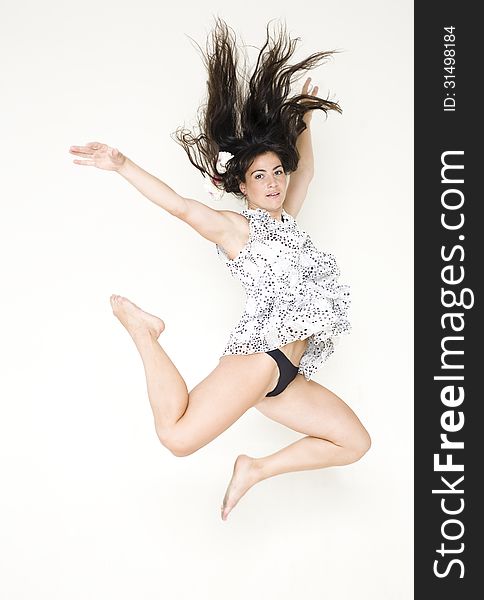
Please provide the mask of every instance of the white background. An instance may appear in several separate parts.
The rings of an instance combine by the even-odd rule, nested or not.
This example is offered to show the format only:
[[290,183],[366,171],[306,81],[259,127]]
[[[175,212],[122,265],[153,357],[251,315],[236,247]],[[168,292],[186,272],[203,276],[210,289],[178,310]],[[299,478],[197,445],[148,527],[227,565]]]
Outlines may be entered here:
[[[2,267],[0,460],[0,597],[10,600],[201,599],[267,599],[397,600],[412,598],[412,523],[413,165],[413,3],[400,0],[296,3],[286,0],[198,3],[87,1],[79,2],[22,2],[2,6],[0,19],[2,216],[0,226]],[[261,482],[246,494],[224,523],[220,518],[220,506],[236,455],[266,456],[302,436],[251,410],[216,440],[188,458],[176,458],[159,443],[154,431],[141,361],[129,336],[112,313],[108,296],[118,292],[166,321],[162,344],[192,388],[214,368],[243,306],[243,293],[219,259],[212,244],[144,198],[118,174],[74,165],[68,147],[96,140],[111,144],[182,194],[221,208],[243,208],[233,197],[216,204],[205,193],[201,177],[169,135],[181,124],[191,125],[205,93],[206,73],[189,35],[202,45],[217,13],[240,34],[244,43],[261,47],[269,18],[284,18],[293,37],[301,37],[296,58],[321,50],[342,49],[332,61],[310,73],[323,94],[339,101],[344,115],[316,113],[312,121],[316,174],[298,221],[320,249],[336,253],[343,283],[352,285],[352,334],[344,337],[315,379],[342,397],[354,409],[371,434],[373,447],[362,460],[350,466],[286,474]]]

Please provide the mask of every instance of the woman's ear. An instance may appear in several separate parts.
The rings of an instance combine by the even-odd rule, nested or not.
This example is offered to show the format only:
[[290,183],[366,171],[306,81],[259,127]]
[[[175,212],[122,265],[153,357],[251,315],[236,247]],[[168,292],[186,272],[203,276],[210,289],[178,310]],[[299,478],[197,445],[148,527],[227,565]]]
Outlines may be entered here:
[[245,195],[246,193],[246,187],[244,183],[243,182],[239,182],[239,188],[242,194]]

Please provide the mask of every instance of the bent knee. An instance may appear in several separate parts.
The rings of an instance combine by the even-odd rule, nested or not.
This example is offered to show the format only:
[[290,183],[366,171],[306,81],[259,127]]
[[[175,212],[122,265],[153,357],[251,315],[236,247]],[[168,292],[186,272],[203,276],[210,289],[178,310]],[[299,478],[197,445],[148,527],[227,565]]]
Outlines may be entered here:
[[170,431],[157,429],[156,431],[158,438],[164,447],[165,446],[174,456],[181,457],[186,457],[195,452],[198,448],[188,441],[175,435]]
[[185,457],[190,455],[194,453],[197,449],[181,445],[182,446],[172,446],[168,448],[174,456],[179,457]]
[[355,462],[362,458],[368,451],[371,446],[371,440],[370,436],[366,430],[363,430],[352,442],[349,450],[351,458],[351,462]]
[[160,440],[163,445],[176,457],[185,457],[190,455],[194,453],[198,448],[186,443],[182,441],[172,441],[174,440],[166,441]]

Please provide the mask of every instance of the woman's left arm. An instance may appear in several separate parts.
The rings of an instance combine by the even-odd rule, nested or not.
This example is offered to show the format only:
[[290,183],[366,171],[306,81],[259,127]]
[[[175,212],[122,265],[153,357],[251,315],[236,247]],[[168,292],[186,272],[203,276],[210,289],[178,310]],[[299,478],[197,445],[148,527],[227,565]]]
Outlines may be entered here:
[[[284,210],[295,218],[298,214],[306,197],[308,188],[314,174],[314,161],[310,125],[313,112],[312,110],[306,113],[304,117],[306,128],[299,136],[296,144],[300,157],[297,170],[291,173],[284,203]],[[308,94],[309,83],[311,78],[309,76],[303,85],[302,94]],[[318,89],[316,85],[309,95],[317,95]]]

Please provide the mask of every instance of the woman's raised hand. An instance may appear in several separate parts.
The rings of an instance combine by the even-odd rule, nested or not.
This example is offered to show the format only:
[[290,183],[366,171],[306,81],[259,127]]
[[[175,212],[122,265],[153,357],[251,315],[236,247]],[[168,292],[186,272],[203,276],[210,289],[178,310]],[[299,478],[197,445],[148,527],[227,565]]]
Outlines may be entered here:
[[[317,85],[310,88],[311,77],[308,77],[303,85],[301,94],[302,93],[303,95],[316,96],[319,89]],[[308,124],[310,123],[312,118],[313,110],[308,110],[305,114],[303,118],[305,123]]]
[[317,95],[319,89],[317,85],[313,87],[312,88],[312,84],[310,90],[310,85],[311,77],[308,77],[303,85],[302,92],[302,94],[306,95],[315,96]]
[[91,142],[83,146],[71,146],[69,150],[70,153],[85,159],[83,160],[73,160],[75,164],[90,166],[94,166],[101,169],[107,170],[118,171],[125,161],[126,157],[118,150],[100,142]]

